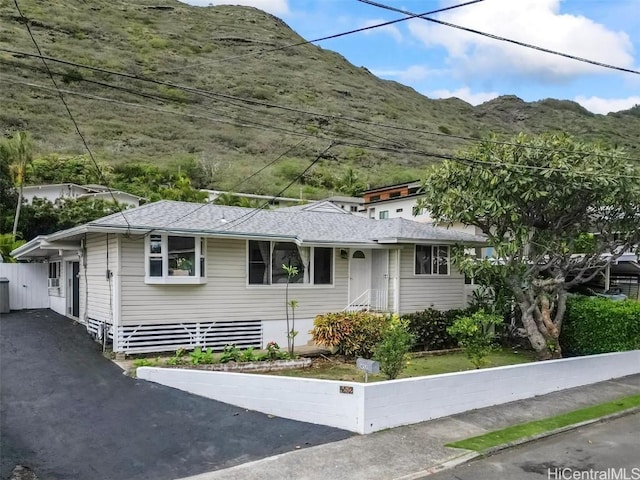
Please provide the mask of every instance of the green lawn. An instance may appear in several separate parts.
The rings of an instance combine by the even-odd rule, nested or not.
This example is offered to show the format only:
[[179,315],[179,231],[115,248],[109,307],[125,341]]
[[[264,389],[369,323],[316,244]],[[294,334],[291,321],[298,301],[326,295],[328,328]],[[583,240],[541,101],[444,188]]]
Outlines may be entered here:
[[[398,378],[404,378],[433,375],[445,373],[473,370],[473,366],[462,352],[438,355],[411,358],[406,367]],[[310,368],[270,372],[266,374],[334,380],[364,382],[364,373],[356,368],[354,360],[347,362],[331,358],[321,363],[316,363]],[[489,363],[486,367],[493,367],[530,362],[534,360],[532,354],[526,351],[514,352],[508,349],[503,349],[489,355]],[[386,379],[383,374],[369,376],[369,382],[382,381]]]
[[634,407],[640,406],[640,395],[634,395],[602,404],[581,409],[546,419],[516,425],[482,435],[451,443],[445,446],[477,451],[481,451],[520,439],[532,436],[581,422],[598,418]]

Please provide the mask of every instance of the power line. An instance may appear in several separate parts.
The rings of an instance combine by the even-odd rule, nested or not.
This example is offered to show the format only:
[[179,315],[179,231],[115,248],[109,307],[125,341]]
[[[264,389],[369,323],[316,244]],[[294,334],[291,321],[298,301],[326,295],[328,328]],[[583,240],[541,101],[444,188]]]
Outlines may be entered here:
[[297,176],[286,186],[279,192],[270,201],[266,201],[263,205],[240,217],[231,221],[223,231],[226,231],[233,227],[236,227],[247,221],[269,205],[271,201],[273,201],[278,197],[282,195],[293,185],[318,163],[319,160],[324,157],[329,150],[336,144],[332,141],[321,153],[317,155],[315,159]]
[[[261,50],[257,52],[250,52],[221,59],[188,65],[181,67],[165,70],[156,71],[160,74],[165,73],[172,73],[189,68],[193,68],[206,65],[225,62],[236,59],[256,55],[264,54],[323,41],[337,38],[394,24],[409,20],[410,18],[403,17],[398,19],[347,31],[318,38],[311,40],[307,40],[265,50]],[[417,15],[419,17],[435,14],[473,4],[481,2],[485,0],[473,0],[464,3],[434,10]]]
[[[569,170],[530,166],[500,162],[489,162],[452,155],[426,151],[418,148],[411,147],[405,144],[381,135],[366,131],[345,123],[350,128],[381,139],[402,148],[401,150],[389,147],[359,143],[347,142],[322,136],[316,136],[287,130],[286,133],[303,136],[309,138],[330,140],[345,146],[349,146],[398,154],[404,154],[411,153],[438,159],[477,164],[482,164],[507,168],[514,167],[527,169],[557,171],[568,173]],[[78,95],[101,101],[107,101],[176,115],[203,119],[216,122],[231,123],[226,121],[204,116],[172,111],[149,106],[89,95],[71,91],[65,91],[69,94]],[[528,148],[541,149],[537,147],[509,142],[496,142],[485,140],[489,143],[503,143],[507,145]],[[54,90],[50,88],[24,82],[13,81],[10,83],[19,83],[49,90]],[[576,172],[582,176],[589,176],[597,172]],[[609,158],[611,155],[594,153],[593,156]],[[262,128],[249,124],[245,125],[234,124],[249,128]],[[621,175],[598,174],[598,175],[616,178]],[[622,176],[630,178],[640,178],[640,176]],[[628,160],[627,156],[622,158]],[[547,150],[556,151],[551,149],[543,149]],[[484,140],[476,140],[481,142]]]
[[241,185],[257,175],[274,164],[286,155],[295,149],[303,143],[307,139],[302,139],[302,140],[274,159],[247,177],[231,187],[229,191],[233,192]]
[[500,36],[457,25],[455,24],[427,17],[404,10],[389,6],[370,0],[358,0],[358,1],[380,8],[401,13],[408,16],[408,18],[419,18],[426,21],[461,30],[505,42],[511,43],[516,45],[550,54],[593,65],[633,74],[640,75],[640,71],[617,66],[553,50]]
[[[332,141],[314,160],[283,189],[275,195],[272,199],[267,201],[259,207],[252,209],[248,212],[233,220],[223,229],[218,231],[228,231],[231,227],[235,227],[247,221],[269,205],[273,201],[274,201],[296,182],[306,174],[334,145]],[[163,228],[181,221],[197,212],[210,204],[208,203],[203,203],[191,211],[164,225]],[[157,229],[151,229],[143,235],[143,238],[149,235]],[[290,148],[287,152],[291,150]]]
[[[56,58],[3,48],[0,48],[4,52],[36,58],[43,58],[51,61],[112,75],[124,77],[170,87],[199,95],[216,100],[224,99],[242,103],[232,103],[233,105],[248,108],[244,103],[296,113],[333,120],[348,121],[378,127],[418,133],[446,138],[451,138],[473,142],[488,141],[495,144],[510,145],[517,145],[511,142],[492,140],[485,140],[459,135],[450,134],[388,124],[373,122],[355,118],[329,114],[266,102],[253,99],[249,99],[210,91],[193,87],[184,86],[124,72],[113,71]],[[570,153],[572,152],[549,149],[542,147],[530,147],[548,151],[557,151],[563,153]],[[628,160],[639,161],[639,160],[624,156]],[[271,125],[269,128],[278,128]],[[296,134],[305,135],[300,133]]]
[[130,225],[112,190],[110,188],[91,150],[88,145],[84,136],[81,132],[77,123],[62,93],[59,89],[56,81],[44,58],[42,58],[42,52],[30,28],[28,19],[23,14],[18,3],[18,0],[14,0],[15,6],[21,18],[38,53],[41,57],[42,62],[71,120],[77,133],[80,137],[97,171],[98,175],[110,194],[116,207],[130,229]]

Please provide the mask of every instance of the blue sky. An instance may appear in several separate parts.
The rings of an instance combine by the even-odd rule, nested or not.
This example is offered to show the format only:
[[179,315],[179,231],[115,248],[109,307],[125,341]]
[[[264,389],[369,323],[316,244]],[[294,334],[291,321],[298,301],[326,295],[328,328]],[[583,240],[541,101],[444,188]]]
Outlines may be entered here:
[[[476,105],[500,95],[513,94],[527,101],[553,98],[574,100],[595,113],[606,113],[630,108],[640,102],[640,75],[616,71],[539,52],[417,19],[413,19],[397,24],[318,43],[323,48],[337,51],[357,66],[364,66],[379,77],[400,82],[431,98],[457,97]],[[481,3],[462,7],[434,17],[448,22],[581,57],[629,69],[640,70],[640,0],[485,0]],[[313,39],[402,17],[403,15],[351,0],[183,0],[195,5],[238,4],[255,6],[278,16],[305,39]],[[417,13],[422,13],[462,2],[447,0],[377,0],[382,3]]]

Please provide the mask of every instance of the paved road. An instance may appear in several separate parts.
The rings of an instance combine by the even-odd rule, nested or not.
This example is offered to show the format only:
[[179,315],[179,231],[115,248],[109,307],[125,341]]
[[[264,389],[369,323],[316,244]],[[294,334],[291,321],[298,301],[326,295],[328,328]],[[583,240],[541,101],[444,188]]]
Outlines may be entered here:
[[608,422],[598,423],[514,448],[482,460],[477,461],[425,478],[429,480],[491,480],[502,479],[535,480],[601,479],[640,480],[640,412]]
[[268,416],[192,395],[173,389],[124,376],[119,368],[101,355],[98,345],[91,340],[83,327],[47,310],[36,310],[2,315],[0,321],[0,478],[6,479],[16,464],[28,465],[43,480],[54,479],[77,480],[148,479],[161,480],[178,478],[227,467],[293,450],[343,439],[353,435],[346,431]]

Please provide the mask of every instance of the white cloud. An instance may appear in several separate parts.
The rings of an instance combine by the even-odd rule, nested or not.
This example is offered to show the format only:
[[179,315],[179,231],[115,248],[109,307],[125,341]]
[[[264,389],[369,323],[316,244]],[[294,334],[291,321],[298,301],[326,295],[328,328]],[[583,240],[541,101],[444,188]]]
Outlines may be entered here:
[[432,70],[420,65],[413,65],[403,69],[393,69],[383,70],[373,69],[371,70],[374,75],[384,78],[396,78],[403,82],[416,82],[424,80],[430,76],[438,75],[443,72],[439,70]]
[[575,101],[591,112],[601,114],[607,114],[607,113],[630,109],[636,105],[640,105],[640,96],[632,96],[625,98],[604,98],[593,96],[590,97],[580,96],[575,97]]
[[[379,27],[372,29],[364,31],[363,33],[367,34],[382,33],[387,34],[394,38],[395,42],[401,43],[403,39],[402,35],[399,29],[394,25],[384,25],[386,26]],[[368,27],[380,24],[385,23],[385,20],[381,19],[371,19],[363,22],[358,28]]]
[[288,2],[288,0],[179,0],[185,3],[197,6],[237,5],[249,6],[257,8],[275,15],[286,15],[290,13]]
[[[633,45],[626,33],[609,30],[603,25],[583,16],[560,13],[561,0],[493,0],[443,13],[438,18],[451,23],[565,53],[623,67],[634,68]],[[430,47],[441,46],[447,50],[450,64],[456,67],[461,74],[479,76],[497,75],[506,76],[535,76],[550,82],[555,82],[585,73],[606,72],[603,68],[568,59],[452,28],[416,19],[408,21],[409,31],[425,45]]]
[[472,93],[468,87],[463,87],[452,91],[445,89],[438,90],[427,93],[426,95],[432,98],[437,98],[442,99],[455,97],[465,101],[475,106],[495,98],[499,96],[499,94],[495,92],[480,92]]

